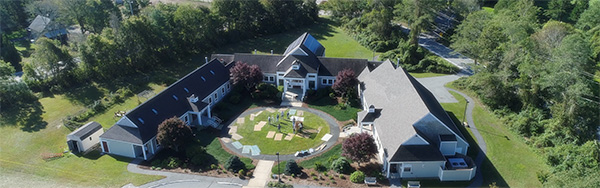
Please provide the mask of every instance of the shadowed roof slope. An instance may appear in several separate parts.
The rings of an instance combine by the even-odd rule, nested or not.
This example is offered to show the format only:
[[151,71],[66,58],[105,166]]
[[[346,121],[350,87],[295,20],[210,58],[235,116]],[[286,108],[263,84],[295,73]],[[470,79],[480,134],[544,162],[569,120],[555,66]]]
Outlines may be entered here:
[[215,59],[193,71],[164,90],[152,98],[145,102],[126,114],[126,117],[138,126],[142,142],[146,142],[156,136],[158,125],[168,118],[180,116],[188,111],[193,111],[192,107],[189,103],[187,98],[193,94],[201,100],[196,103],[196,108],[201,109],[209,105],[200,101],[203,99],[223,84],[229,80],[229,70],[224,67],[218,60]]

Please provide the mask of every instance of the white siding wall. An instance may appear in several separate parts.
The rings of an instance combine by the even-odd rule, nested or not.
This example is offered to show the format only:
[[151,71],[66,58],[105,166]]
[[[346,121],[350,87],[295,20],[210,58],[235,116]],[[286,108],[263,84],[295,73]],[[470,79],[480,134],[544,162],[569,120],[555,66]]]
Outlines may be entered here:
[[134,150],[133,148],[133,144],[129,143],[122,142],[113,140],[106,139],[102,139],[101,141],[105,141],[107,143],[109,151],[108,153],[116,155],[128,157],[133,158],[135,158]]
[[476,174],[476,167],[474,167],[470,169],[450,170],[444,170],[440,167],[438,174],[440,181],[470,181]]
[[81,145],[79,145],[80,151],[82,152],[87,150],[96,144],[98,144],[100,140],[99,141],[99,136],[103,134],[104,133],[104,129],[100,129],[93,134],[86,138],[81,141]]
[[411,165],[411,172],[402,172],[401,166],[398,170],[402,173],[399,175],[403,178],[437,178],[438,176],[439,171],[440,167],[444,165],[444,161],[434,161],[430,162],[403,162],[403,165]]
[[455,155],[455,150],[457,143],[456,141],[444,141],[440,142],[440,150],[442,154],[446,156],[449,155]]

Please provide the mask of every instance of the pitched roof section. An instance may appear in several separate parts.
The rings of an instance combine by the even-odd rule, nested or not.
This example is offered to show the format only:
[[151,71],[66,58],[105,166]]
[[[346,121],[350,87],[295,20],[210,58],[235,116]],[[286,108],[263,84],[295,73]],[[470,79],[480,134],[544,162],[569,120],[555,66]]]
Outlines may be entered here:
[[[398,147],[412,136],[417,133],[416,128],[412,126],[421,120],[425,117],[430,114],[441,121],[455,133],[462,137],[462,135],[441,106],[429,91],[417,81],[402,68],[397,69],[388,59],[371,72],[364,72],[358,78],[363,82],[361,87],[365,89],[363,94],[367,105],[373,105],[382,109],[380,117],[374,120],[377,129],[386,131],[378,131],[380,139],[384,148],[387,148],[389,154],[393,155],[400,151]],[[436,134],[435,142],[440,142]],[[434,143],[432,146],[438,145]]]
[[286,49],[286,50],[283,55],[289,55],[294,52],[297,48],[301,48],[302,49],[307,53],[312,52],[313,55],[318,56],[324,56],[325,48],[311,35],[306,32],[307,33],[304,33],[290,44]]
[[338,58],[329,58],[321,57],[319,58],[318,58],[322,65],[319,70],[319,75],[322,76],[336,76],[338,72],[342,71],[344,69],[348,68],[354,71],[357,76],[368,66],[368,61],[365,59],[360,59]]
[[115,140],[132,143],[137,144],[143,144],[139,129],[137,128],[130,127],[118,125],[114,125],[108,130],[103,134],[99,137],[108,139]]
[[246,63],[250,65],[255,65],[259,66],[259,67],[263,73],[270,73],[275,74],[277,71],[277,63],[285,56],[277,55],[259,55],[249,54],[235,53],[231,59],[234,62],[242,62]]
[[51,19],[47,17],[39,15],[36,16],[36,17],[31,23],[28,27],[31,31],[38,32],[43,32],[47,25],[49,25],[51,21]]
[[401,145],[398,149],[391,157],[391,161],[445,161],[445,157],[441,153],[438,148],[431,145]]
[[82,140],[88,137],[94,133],[102,128],[101,124],[97,123],[99,122],[92,121],[80,127],[68,135],[70,136],[74,136],[81,139]]
[[[215,59],[193,71],[164,90],[128,113],[126,115],[132,122],[138,126],[141,139],[144,143],[156,136],[158,125],[166,119],[173,117],[178,117],[189,111],[194,111],[187,98],[193,94],[201,100],[195,103],[196,108],[200,110],[208,105],[200,101],[212,92],[229,80],[230,72],[217,60]],[[214,72],[214,75],[210,72]]]

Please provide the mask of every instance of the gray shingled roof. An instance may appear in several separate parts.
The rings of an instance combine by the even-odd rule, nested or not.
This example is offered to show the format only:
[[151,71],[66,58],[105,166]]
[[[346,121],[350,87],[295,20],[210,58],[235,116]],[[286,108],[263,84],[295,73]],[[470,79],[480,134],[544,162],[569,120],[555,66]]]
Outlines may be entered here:
[[82,140],[88,137],[102,128],[101,124],[97,123],[99,122],[92,121],[80,127],[68,135],[73,136],[74,136]]
[[[382,109],[380,116],[374,120],[376,129],[385,131],[378,131],[379,137],[382,143],[383,147],[387,149],[390,155],[394,155],[399,150],[399,146],[414,135],[418,133],[413,125],[422,120],[422,118],[428,115],[432,115],[444,123],[457,134],[462,136],[454,124],[441,106],[429,91],[419,83],[402,68],[396,69],[392,63],[388,59],[371,72],[366,71],[359,75],[359,79],[362,83],[364,89],[364,95],[367,105],[372,105]],[[435,134],[444,133],[452,133],[446,130],[441,132],[435,130],[427,130],[431,127],[438,129],[442,126],[436,126],[418,125],[419,133],[424,132]],[[423,136],[434,146],[437,146],[436,142],[440,142],[436,134],[434,140],[429,133]],[[429,122],[434,123],[439,124],[439,122]]]
[[50,24],[51,20],[50,18],[44,16],[38,15],[36,17],[31,23],[28,28],[32,31],[40,33],[41,32],[43,32],[47,25],[48,26]]
[[[263,73],[270,73],[275,74],[277,71],[277,63],[285,56],[277,55],[259,55],[249,54],[237,53],[233,55],[232,61],[235,62],[242,62],[246,63],[250,65],[255,65],[259,66],[259,67]],[[221,57],[223,56],[218,56]]]
[[391,157],[390,161],[445,161],[445,158],[439,150],[439,149],[431,145],[404,145],[399,147],[397,151]]
[[130,127],[118,125],[113,125],[110,129],[100,136],[100,138],[104,138],[108,139],[115,140],[132,143],[137,144],[143,144],[139,129],[137,128]]

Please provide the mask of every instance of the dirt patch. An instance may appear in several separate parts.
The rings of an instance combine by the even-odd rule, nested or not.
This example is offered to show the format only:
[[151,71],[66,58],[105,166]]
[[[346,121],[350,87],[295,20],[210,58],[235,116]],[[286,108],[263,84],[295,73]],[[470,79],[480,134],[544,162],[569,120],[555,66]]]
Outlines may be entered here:
[[[297,184],[315,186],[339,187],[350,188],[355,188],[378,187],[390,187],[389,181],[386,180],[382,181],[378,181],[377,185],[373,185],[369,186],[365,184],[359,184],[350,182],[350,174],[343,174],[341,175],[332,171],[328,171],[327,174],[317,171],[313,169],[304,169],[302,174],[300,176],[294,177],[282,175],[282,181],[289,184]],[[360,169],[364,169],[366,167]]]
[[[230,172],[226,170],[220,165],[219,164],[219,168],[215,169],[204,170],[200,169],[194,169],[194,167],[188,168],[181,168],[181,167],[173,169],[152,169],[150,165],[146,162],[144,162],[137,166],[142,169],[160,171],[177,173],[188,174],[206,176],[223,178],[227,178],[238,177],[241,179],[248,179],[251,177],[245,176],[241,176],[241,177],[236,173]],[[251,175],[252,174],[254,170],[247,171],[247,175]],[[254,160],[252,164],[256,165]]]

